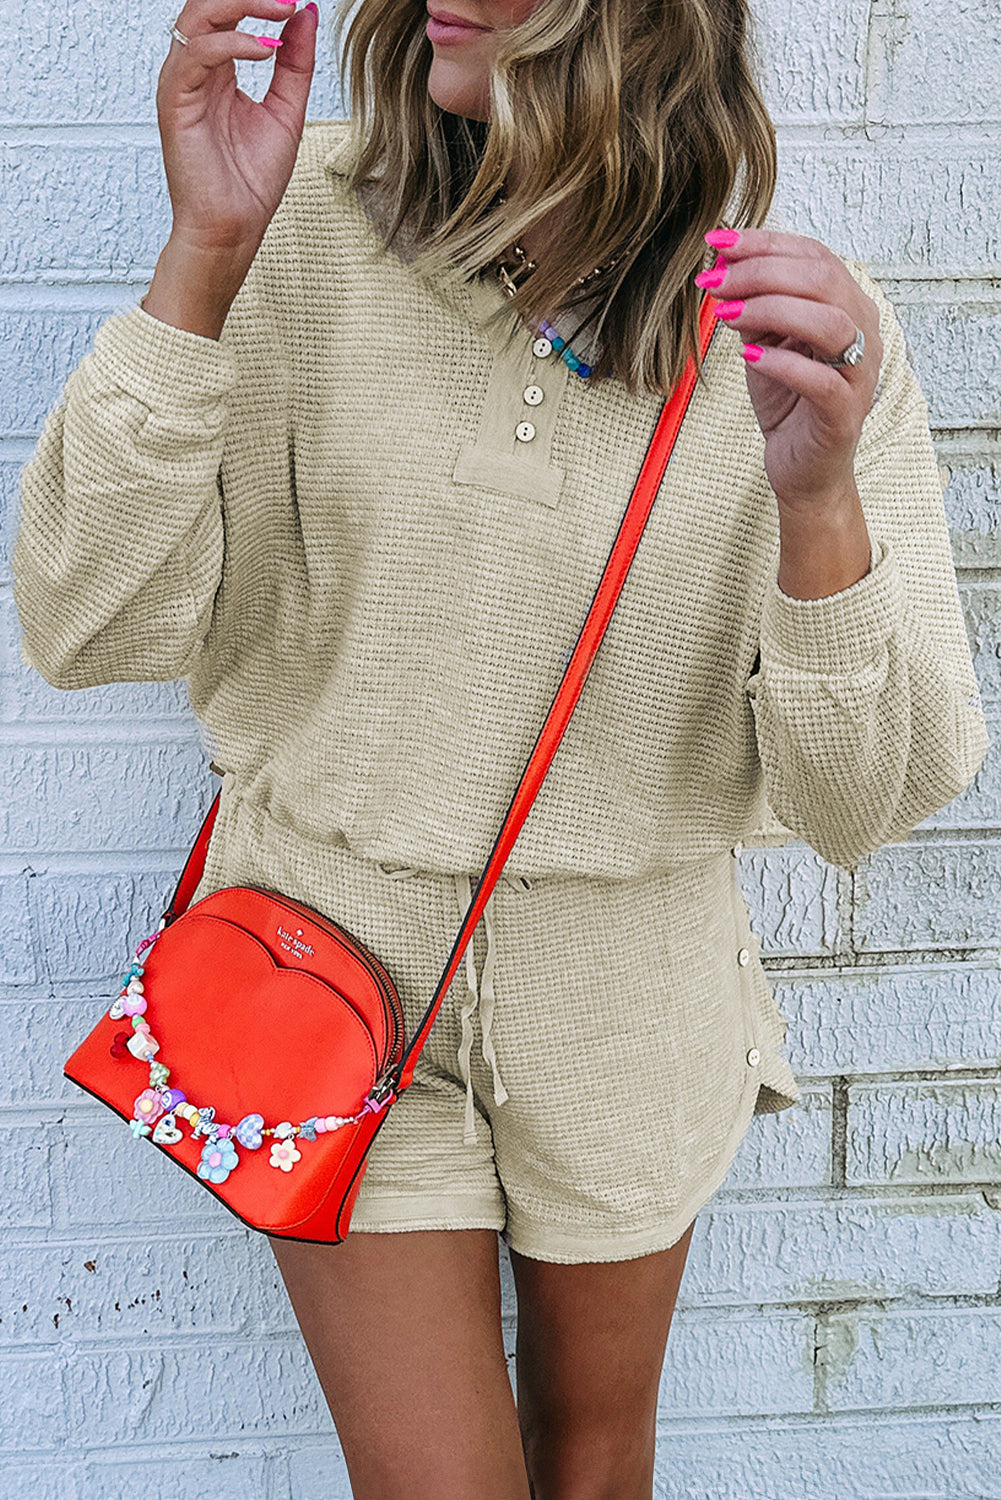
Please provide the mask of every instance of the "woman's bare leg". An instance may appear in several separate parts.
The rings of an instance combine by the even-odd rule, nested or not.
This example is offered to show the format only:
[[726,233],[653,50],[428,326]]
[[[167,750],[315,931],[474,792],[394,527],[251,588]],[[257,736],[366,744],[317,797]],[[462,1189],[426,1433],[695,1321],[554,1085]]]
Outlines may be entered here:
[[669,1250],[623,1262],[558,1265],[511,1254],[518,1299],[517,1368],[518,1411],[534,1500],[650,1500],[653,1490],[657,1395],[669,1330],[694,1224]]
[[488,1230],[351,1233],[341,1245],[317,1245],[268,1237],[331,1412],[346,1459],[355,1500],[524,1500],[531,1499],[501,1333],[497,1234]]

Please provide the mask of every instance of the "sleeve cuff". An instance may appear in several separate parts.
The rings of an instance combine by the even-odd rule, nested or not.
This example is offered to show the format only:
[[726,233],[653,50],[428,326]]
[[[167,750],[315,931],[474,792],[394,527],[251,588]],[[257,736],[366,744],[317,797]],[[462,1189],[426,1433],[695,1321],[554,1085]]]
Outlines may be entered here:
[[139,307],[114,313],[98,328],[92,354],[98,368],[108,379],[154,411],[183,420],[199,402],[214,403],[236,385],[239,372],[233,353],[224,343],[163,322]]
[[905,603],[903,585],[895,555],[889,545],[873,540],[871,569],[862,579],[836,594],[813,600],[795,599],[783,593],[773,578],[766,595],[761,620],[762,661],[769,657],[786,667],[823,675],[853,673],[871,664],[879,655],[900,621]]

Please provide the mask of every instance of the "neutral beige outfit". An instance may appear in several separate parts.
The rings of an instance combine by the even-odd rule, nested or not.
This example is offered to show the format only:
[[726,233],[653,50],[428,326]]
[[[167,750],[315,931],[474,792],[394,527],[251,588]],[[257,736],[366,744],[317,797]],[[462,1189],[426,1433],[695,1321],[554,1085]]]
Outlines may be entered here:
[[[183,676],[226,772],[222,810],[199,893],[253,878],[326,909],[378,952],[398,981],[411,1021],[427,1001],[572,646],[662,405],[612,382],[593,388],[534,344],[510,310],[500,331],[483,325],[504,296],[490,280],[420,279],[403,255],[388,250],[345,175],[351,156],[345,121],[307,125],[293,178],[217,343],[133,309],[108,317],[66,387],[24,472],[22,521],[13,563],[26,660],[58,687]],[[906,833],[971,781],[987,740],[959,604],[926,408],[891,304],[858,262],[845,262],[881,311],[882,394],[864,423],[855,469],[872,539],[873,568],[860,583],[821,601],[790,600],[777,589],[778,523],[736,335],[718,329],[631,574],[579,706],[409,1090],[376,1140],[353,1227],[503,1226],[516,1249],[550,1260],[620,1259],[672,1244],[725,1175],[752,1113],[786,1109],[799,1095],[780,1047],[786,1026],[769,991],[734,879],[733,845],[798,835],[841,866]]]

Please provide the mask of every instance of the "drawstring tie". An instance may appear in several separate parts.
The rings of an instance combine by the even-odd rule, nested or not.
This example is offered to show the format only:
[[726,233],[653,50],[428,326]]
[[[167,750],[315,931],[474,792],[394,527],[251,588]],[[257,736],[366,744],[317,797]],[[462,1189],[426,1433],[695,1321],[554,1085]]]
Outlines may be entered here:
[[[491,1070],[494,1102],[501,1106],[510,1098],[501,1077],[491,1034],[495,1007],[494,974],[496,963],[495,928],[492,891],[483,910],[487,947],[481,979],[478,986],[471,938],[465,950],[464,961],[468,998],[460,1012],[461,1038],[457,1056],[460,1076],[466,1087],[466,1097],[463,1141],[467,1146],[476,1144],[474,1100],[470,1063],[474,1032],[473,1017],[479,1009],[482,1028],[481,1054]],[[460,916],[464,916],[472,899],[471,879],[467,872],[454,875],[456,895]],[[410,878],[422,873],[413,867],[388,869],[380,865],[380,869],[389,878],[401,879]],[[529,891],[532,885],[523,877],[510,875],[505,872],[499,877],[519,891]]]

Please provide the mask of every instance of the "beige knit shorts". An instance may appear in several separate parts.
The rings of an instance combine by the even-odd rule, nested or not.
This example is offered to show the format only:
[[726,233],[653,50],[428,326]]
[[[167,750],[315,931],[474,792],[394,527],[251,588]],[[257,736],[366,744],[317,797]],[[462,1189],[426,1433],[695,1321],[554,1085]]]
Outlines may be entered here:
[[[795,1081],[774,1053],[784,1029],[761,970],[730,851],[647,879],[501,877],[418,1062],[413,1083],[393,1106],[373,1145],[351,1223],[351,1233],[483,1227],[500,1231],[512,1248],[529,1257],[561,1263],[625,1260],[673,1245],[725,1177],[755,1110],[785,1108],[796,1101]],[[397,983],[410,1036],[432,993],[452,946],[475,879],[374,865],[342,847],[306,844],[257,808],[231,799],[221,812],[198,897],[219,885],[249,882],[270,886],[327,912],[377,954]],[[758,1091],[768,1061],[780,1086]]]

